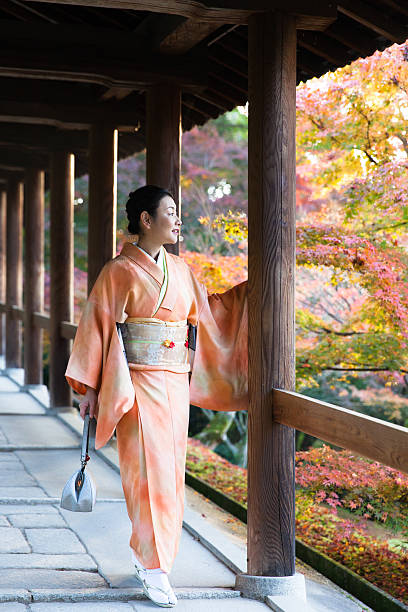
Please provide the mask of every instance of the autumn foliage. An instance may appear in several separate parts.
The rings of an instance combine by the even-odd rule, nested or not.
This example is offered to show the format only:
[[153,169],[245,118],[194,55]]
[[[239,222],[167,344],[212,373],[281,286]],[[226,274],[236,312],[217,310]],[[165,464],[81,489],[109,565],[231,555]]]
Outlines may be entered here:
[[[348,452],[338,452],[326,447],[296,454],[296,530],[298,538],[337,561],[395,597],[408,603],[408,585],[407,578],[408,550],[401,547],[393,547],[385,540],[368,534],[366,525],[379,520],[384,523],[388,521],[395,526],[408,526],[408,498],[407,493],[408,477],[393,469],[355,456]],[[196,440],[190,438],[188,443],[187,470],[246,507],[247,483],[246,470],[228,462]],[[362,521],[356,521],[340,516],[339,506],[361,515]]]
[[367,519],[380,521],[395,529],[403,530],[408,534],[408,475],[374,461],[370,461],[356,456],[349,451],[336,451],[326,445],[321,448],[315,448],[305,452],[296,452],[296,482],[307,494],[308,498],[317,503],[324,503],[334,508],[346,508],[356,515]]

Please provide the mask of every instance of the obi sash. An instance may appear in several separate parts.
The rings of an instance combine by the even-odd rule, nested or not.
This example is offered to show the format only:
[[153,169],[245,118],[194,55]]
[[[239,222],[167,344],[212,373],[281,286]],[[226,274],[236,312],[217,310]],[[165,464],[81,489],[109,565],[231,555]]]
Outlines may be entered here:
[[188,364],[188,328],[187,321],[167,322],[153,318],[129,318],[123,323],[117,324],[123,343],[123,347],[128,363],[159,366],[175,366]]

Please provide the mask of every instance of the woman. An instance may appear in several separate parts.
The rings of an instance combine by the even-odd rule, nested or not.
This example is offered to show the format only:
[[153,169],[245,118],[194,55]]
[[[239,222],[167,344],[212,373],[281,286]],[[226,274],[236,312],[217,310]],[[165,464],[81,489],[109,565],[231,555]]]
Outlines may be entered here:
[[[78,328],[66,373],[69,384],[84,397],[80,404],[80,413],[83,418],[87,410],[97,418],[95,448],[101,448],[116,431],[121,476],[132,532],[130,543],[137,574],[142,583],[145,594],[162,607],[173,607],[177,602],[167,577],[177,553],[182,525],[184,502],[184,477],[190,400],[195,405],[217,410],[247,409],[247,331],[246,282],[223,294],[210,296],[181,258],[166,252],[162,245],[177,242],[181,225],[173,198],[167,191],[148,184],[130,194],[126,207],[130,233],[138,236],[138,242],[125,244],[119,256],[105,264],[86,303]],[[198,326],[195,358],[189,390],[188,323]]]

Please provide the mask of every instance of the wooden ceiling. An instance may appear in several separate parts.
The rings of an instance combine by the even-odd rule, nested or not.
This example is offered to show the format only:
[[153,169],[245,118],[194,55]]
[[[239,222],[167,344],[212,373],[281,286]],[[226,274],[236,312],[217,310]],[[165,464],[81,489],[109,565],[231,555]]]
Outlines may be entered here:
[[70,147],[76,154],[77,175],[87,172],[87,129],[92,122],[110,122],[120,129],[119,157],[123,158],[144,148],[145,89],[157,82],[179,83],[183,90],[182,103],[183,129],[187,130],[247,102],[247,22],[251,13],[273,8],[288,10],[297,15],[298,39],[297,78],[299,82],[335,69],[361,56],[366,56],[395,42],[402,43],[408,38],[408,2],[404,0],[341,0],[337,5],[323,0],[208,0],[62,0],[56,1],[0,0],[0,178],[31,163],[47,164],[48,151],[55,146]]

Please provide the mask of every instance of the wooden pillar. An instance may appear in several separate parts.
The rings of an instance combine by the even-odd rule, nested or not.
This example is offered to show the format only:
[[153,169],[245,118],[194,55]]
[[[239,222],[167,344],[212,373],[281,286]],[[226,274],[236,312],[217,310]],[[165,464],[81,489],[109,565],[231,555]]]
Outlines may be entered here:
[[8,309],[6,319],[6,368],[17,368],[21,367],[21,350],[22,346],[21,337],[21,322],[10,309],[13,305],[21,308],[22,304],[22,236],[23,214],[23,184],[19,179],[10,178],[8,182],[7,197],[7,219],[6,223],[7,231],[6,258],[6,301]]
[[[148,184],[152,184],[167,189],[173,196],[177,206],[179,217],[181,213],[180,188],[181,144],[181,91],[179,87],[171,84],[159,84],[151,87],[147,93],[146,124],[146,179]],[[166,245],[167,251],[178,254],[179,250],[179,241],[176,245]]]
[[[7,196],[6,190],[2,189],[0,192],[0,302],[4,304],[6,300],[6,218]],[[4,317],[3,313],[0,313],[0,355],[4,355]]]
[[88,233],[88,293],[90,292],[101,269],[106,262],[116,255],[116,219],[117,197],[117,152],[118,132],[112,126],[104,124],[98,124],[91,127],[89,141],[89,153],[90,157],[89,174]]
[[295,390],[295,332],[294,309],[295,242],[295,153],[296,39],[295,18],[278,12],[253,15],[249,21],[249,387],[250,405],[248,429],[249,438],[248,459],[248,574],[262,576],[290,576],[295,573],[294,500],[295,487],[294,474],[294,430],[273,421],[272,388]]
[[43,308],[44,278],[44,171],[38,168],[31,167],[26,170],[24,199],[25,215],[24,284],[24,307],[25,311],[24,330],[24,358],[25,384],[42,384],[42,329],[33,324],[33,312],[42,312]]
[[60,325],[62,321],[72,321],[73,311],[73,206],[74,184],[74,156],[65,151],[56,150],[52,152],[51,161],[50,235],[50,382],[50,399],[52,407],[70,406],[72,402],[71,391],[64,376],[70,352],[71,341],[62,337]]

